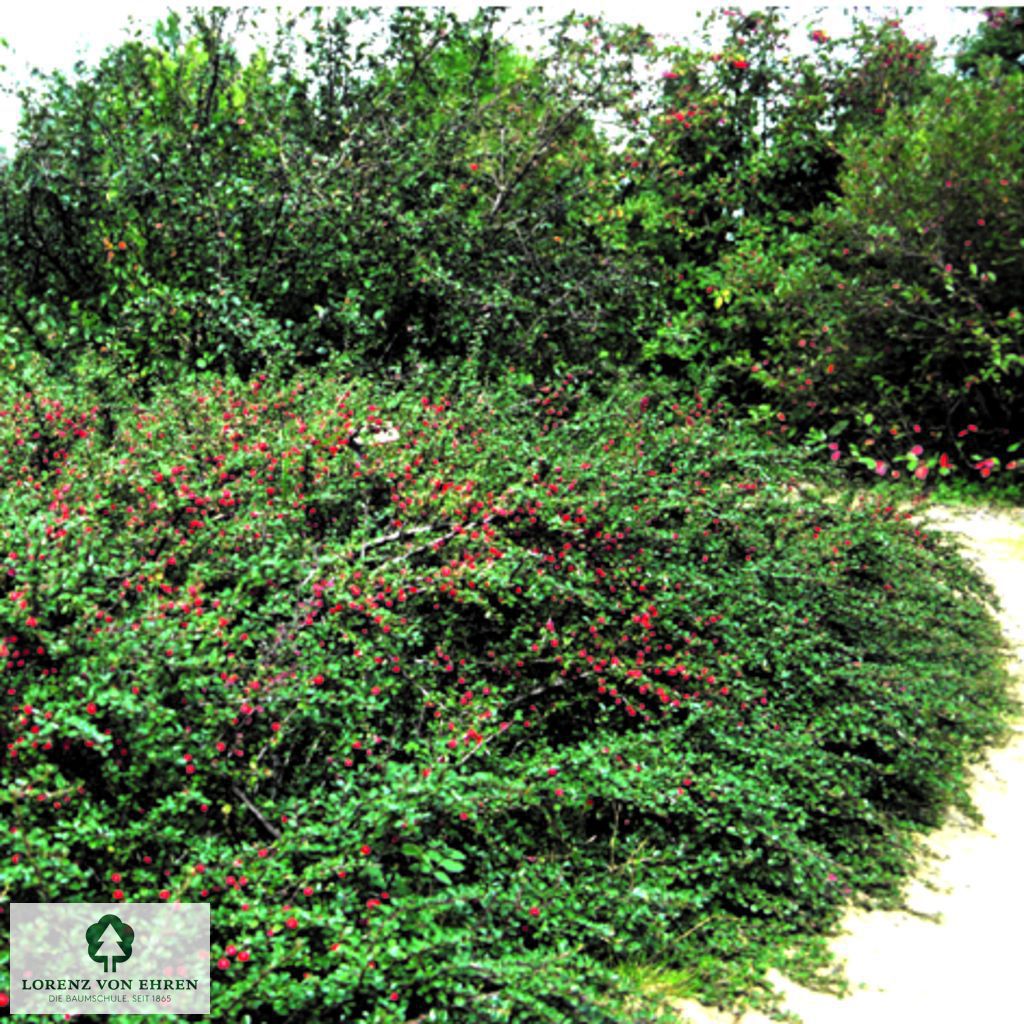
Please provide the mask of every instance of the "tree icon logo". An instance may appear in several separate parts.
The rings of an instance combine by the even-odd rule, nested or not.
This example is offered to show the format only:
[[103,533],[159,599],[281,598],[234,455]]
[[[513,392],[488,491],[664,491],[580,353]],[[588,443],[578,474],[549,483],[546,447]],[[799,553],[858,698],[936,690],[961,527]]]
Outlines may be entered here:
[[92,960],[103,964],[105,972],[116,972],[116,963],[127,961],[131,957],[134,932],[130,926],[122,922],[116,915],[106,914],[87,929],[85,935],[88,945],[88,954]]

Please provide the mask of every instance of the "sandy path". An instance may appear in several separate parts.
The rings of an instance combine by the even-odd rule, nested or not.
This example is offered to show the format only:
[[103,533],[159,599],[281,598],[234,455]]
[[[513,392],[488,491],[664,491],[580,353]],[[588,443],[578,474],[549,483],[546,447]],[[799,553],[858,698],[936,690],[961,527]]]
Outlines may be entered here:
[[[1017,719],[1010,744],[995,750],[972,773],[972,795],[985,823],[978,828],[957,813],[922,843],[931,854],[905,890],[908,912],[851,910],[843,920],[843,933],[830,944],[844,964],[851,992],[843,998],[810,991],[774,973],[770,979],[785,996],[785,1008],[814,1024],[1024,1024],[1024,720]],[[1016,653],[1012,666],[1019,696],[1024,700],[1024,517],[1018,512],[987,512],[934,508],[926,518],[937,527],[957,533],[995,587],[1003,604],[1001,620]],[[687,1002],[681,1005],[682,1019],[690,1024],[767,1024],[768,1018],[755,1011],[736,1017]]]

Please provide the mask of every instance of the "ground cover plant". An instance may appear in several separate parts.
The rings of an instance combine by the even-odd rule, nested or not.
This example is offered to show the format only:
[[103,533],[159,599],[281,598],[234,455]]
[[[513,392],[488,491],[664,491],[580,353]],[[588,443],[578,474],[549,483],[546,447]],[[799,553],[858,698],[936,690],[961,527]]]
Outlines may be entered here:
[[987,589],[946,543],[871,498],[815,490],[805,458],[778,450],[751,428],[722,431],[724,411],[666,385],[647,392],[572,375],[511,395],[427,374],[420,382],[372,382],[344,373],[159,390],[105,422],[94,403],[59,390],[7,394],[0,419],[3,553],[4,819],[10,823],[4,894],[30,900],[208,900],[213,914],[214,1015],[243,1021],[653,1021],[660,1010],[644,983],[667,973],[679,988],[730,1001],[756,992],[763,969],[826,928],[850,897],[892,897],[914,829],[937,822],[949,801],[963,804],[963,760],[994,732],[1006,703]]

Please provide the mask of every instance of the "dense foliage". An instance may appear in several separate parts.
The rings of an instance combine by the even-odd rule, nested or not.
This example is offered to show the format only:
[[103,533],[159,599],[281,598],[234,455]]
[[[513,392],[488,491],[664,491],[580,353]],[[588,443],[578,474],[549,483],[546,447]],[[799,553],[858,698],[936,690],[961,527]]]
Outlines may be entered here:
[[850,892],[886,892],[906,859],[908,827],[936,822],[947,801],[961,801],[961,760],[995,728],[1002,707],[998,633],[984,609],[985,588],[941,540],[874,500],[825,501],[752,432],[721,433],[714,409],[664,393],[630,397],[567,377],[522,400],[468,388],[450,394],[433,382],[401,391],[344,378],[157,394],[105,427],[95,407],[64,403],[58,394],[23,394],[5,406],[2,536],[8,598],[2,603],[9,785],[3,794],[13,850],[5,885],[23,899],[210,900],[214,916],[217,1014],[260,1020],[446,1021],[650,1019],[651,1006],[626,1003],[630,963],[692,971],[692,987],[736,997],[784,942],[826,927]]
[[999,730],[1008,705],[989,588],[948,544],[879,492],[853,490],[840,470],[927,487],[948,474],[1012,486],[1022,407],[1019,12],[993,8],[951,72],[895,22],[861,24],[843,41],[811,25],[801,52],[776,11],[716,15],[703,38],[663,47],[645,30],[572,17],[549,29],[530,52],[504,41],[493,9],[470,18],[407,8],[310,12],[248,50],[238,42],[247,14],[217,9],[164,20],[153,39],[131,38],[73,76],[44,74],[26,100],[17,148],[0,170],[0,646],[3,821],[11,823],[0,883],[2,900],[209,901],[213,920],[214,1015],[227,1020],[412,1024],[511,1021],[655,1022],[681,993],[727,1002],[764,997],[766,967],[808,972],[824,963],[820,940],[850,899],[893,899],[912,860],[911,838],[955,804],[969,811],[964,766]]
[[152,40],[130,39],[73,78],[54,73],[28,91],[18,150],[0,170],[0,309],[13,351],[46,351],[62,368],[77,362],[95,376],[98,353],[114,375],[129,374],[139,394],[181,364],[249,374],[280,360],[314,365],[343,350],[373,366],[404,367],[450,355],[474,358],[486,375],[616,363],[708,382],[732,401],[782,414],[784,436],[819,441],[851,467],[931,481],[953,472],[979,479],[1012,477],[1020,432],[1022,156],[1020,134],[1019,10],[991,8],[952,73],[941,73],[930,41],[912,41],[897,22],[859,23],[845,40],[808,25],[802,49],[778,12],[724,12],[685,45],[660,45],[645,31],[574,18],[541,32],[531,53],[516,51],[499,32],[495,9],[468,19],[408,8],[382,18],[346,8],[287,23],[243,58],[237,45],[245,14],[214,9],[185,24],[171,15]]
[[[874,472],[911,472],[924,481],[931,470],[970,469],[987,479],[998,466],[1000,453],[1012,471],[1024,413],[1024,321],[1018,303],[1024,287],[1024,208],[1011,192],[1024,170],[1024,150],[1019,143],[1024,75],[1003,77],[989,64],[980,80],[952,81],[911,108],[891,111],[874,135],[855,138],[842,147],[841,197],[832,209],[818,211],[818,229],[829,254],[812,268],[805,265],[785,301],[788,334],[776,337],[780,351],[759,368],[761,382],[791,401],[790,418],[821,424],[832,442],[851,449]],[[902,166],[915,168],[915,174],[893,173]]]
[[22,144],[4,179],[3,261],[7,314],[40,348],[63,357],[109,351],[142,375],[185,362],[248,372],[275,356],[308,363],[340,349],[384,361],[491,349],[507,358],[542,360],[548,351],[584,353],[596,338],[625,347],[642,284],[625,251],[609,259],[594,237],[564,244],[569,220],[611,201],[593,192],[613,157],[597,138],[589,113],[629,98],[631,33],[608,35],[615,54],[595,56],[567,31],[537,60],[518,55],[494,35],[494,11],[464,23],[410,7],[367,37],[367,23],[345,9],[316,20],[304,53],[260,49],[244,64],[234,52],[226,11],[200,18],[188,37],[172,19],[155,47],[135,40],[110,53],[90,74],[73,82],[55,75],[25,118]]

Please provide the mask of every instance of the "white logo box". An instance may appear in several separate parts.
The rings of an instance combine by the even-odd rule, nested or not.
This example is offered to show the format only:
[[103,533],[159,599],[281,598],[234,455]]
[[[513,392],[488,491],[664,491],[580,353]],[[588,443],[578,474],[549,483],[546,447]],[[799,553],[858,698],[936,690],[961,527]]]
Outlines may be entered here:
[[207,903],[10,903],[10,1014],[207,1014],[210,1008],[210,909]]

